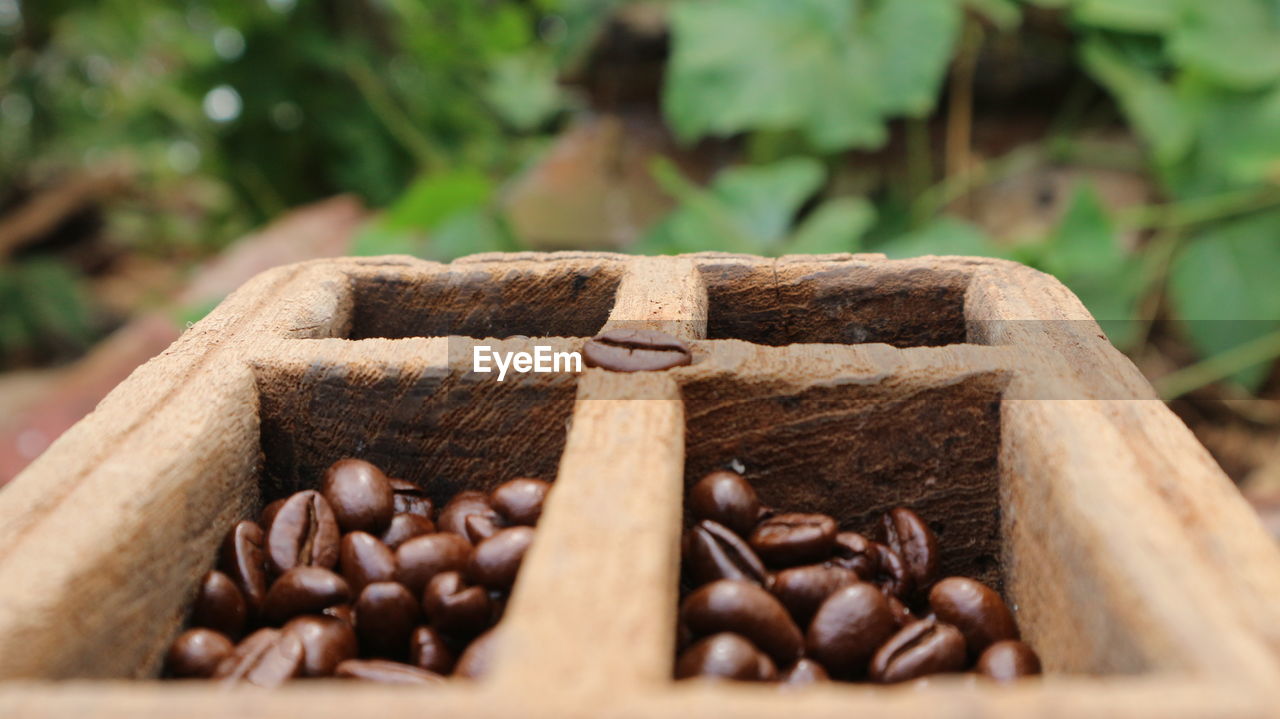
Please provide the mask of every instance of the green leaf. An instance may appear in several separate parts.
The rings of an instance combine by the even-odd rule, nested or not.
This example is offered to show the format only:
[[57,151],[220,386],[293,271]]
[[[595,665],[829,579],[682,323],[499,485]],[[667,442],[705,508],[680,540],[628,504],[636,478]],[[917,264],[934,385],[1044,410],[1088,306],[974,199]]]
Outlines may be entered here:
[[981,229],[958,218],[943,216],[922,228],[888,241],[874,248],[891,258],[896,259],[929,255],[963,255],[1007,258],[1009,254],[1005,249],[995,244]]
[[876,49],[882,113],[922,117],[932,109],[959,34],[961,14],[956,9],[955,0],[888,0],[877,5],[867,19],[868,34]]
[[860,240],[875,220],[875,210],[864,197],[841,197],[827,201],[817,208],[797,229],[781,248],[780,254],[819,254],[855,252],[860,249]]
[[1081,59],[1087,70],[1114,95],[1129,119],[1149,144],[1158,162],[1169,166],[1185,157],[1192,146],[1195,129],[1187,111],[1172,88],[1156,77],[1133,65],[1108,42],[1095,37],[1085,40],[1081,50]]
[[1242,90],[1258,89],[1280,78],[1280,33],[1273,14],[1259,0],[1215,0],[1211,2],[1186,2],[1178,21],[1169,37],[1168,50],[1170,57],[1179,63],[1226,87]]
[[542,53],[527,52],[503,58],[495,63],[484,91],[484,96],[504,120],[518,131],[527,132],[538,128],[563,109],[565,105],[563,94],[557,82],[557,72],[550,58]]
[[1157,33],[1171,28],[1177,20],[1182,4],[1177,0],[1077,0],[1074,6],[1074,17],[1077,22],[1105,29],[1123,31]]
[[424,256],[428,259],[446,262],[464,255],[487,252],[510,252],[520,249],[508,228],[491,213],[484,210],[476,209],[456,213],[441,224],[430,236]]
[[440,221],[457,212],[475,208],[488,202],[493,192],[492,182],[476,169],[463,169],[454,171],[427,175],[410,186],[387,211],[383,219],[383,227],[393,230],[415,229],[429,230],[435,227]]

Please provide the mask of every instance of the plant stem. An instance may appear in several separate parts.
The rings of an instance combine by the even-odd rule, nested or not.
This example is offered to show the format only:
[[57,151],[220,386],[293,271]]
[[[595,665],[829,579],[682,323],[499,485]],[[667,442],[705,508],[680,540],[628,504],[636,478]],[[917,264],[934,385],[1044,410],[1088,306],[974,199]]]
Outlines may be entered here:
[[1117,213],[1118,224],[1133,229],[1171,229],[1210,222],[1273,207],[1280,206],[1280,193],[1273,189],[1255,189],[1251,188],[1164,204],[1135,207]]
[[1280,330],[1278,330],[1196,363],[1168,374],[1153,383],[1162,399],[1171,400],[1212,383],[1226,378],[1249,367],[1280,357]]
[[363,58],[354,53],[349,53],[342,66],[368,104],[370,108],[396,140],[415,158],[419,171],[438,170],[447,165],[443,155],[424,134],[420,132],[409,117],[395,103],[389,91]]

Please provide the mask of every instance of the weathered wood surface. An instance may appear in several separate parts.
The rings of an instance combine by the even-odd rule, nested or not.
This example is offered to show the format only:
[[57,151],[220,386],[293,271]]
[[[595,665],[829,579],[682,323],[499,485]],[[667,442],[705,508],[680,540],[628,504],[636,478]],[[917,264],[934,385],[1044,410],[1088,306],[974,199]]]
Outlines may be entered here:
[[[257,278],[129,379],[0,494],[0,679],[0,716],[343,716],[373,709],[383,716],[780,716],[1272,716],[1280,668],[1280,554],[1229,481],[1065,288],[1047,276],[1008,262],[963,257],[889,261],[873,254],[763,259],[720,254],[644,259],[599,253],[478,255],[445,265],[401,258],[320,261],[273,270]],[[423,692],[313,681],[277,691],[220,692],[200,683],[120,682],[44,683],[46,679],[152,677],[225,527],[269,498],[314,481],[317,469],[345,454],[363,454],[441,496],[532,472],[556,478],[557,486],[501,629],[505,642],[492,678]],[[912,689],[837,685],[794,693],[759,687],[670,683],[682,494],[687,477],[731,460],[744,462],[767,499],[828,512],[858,530],[883,506],[906,501],[942,525],[952,568],[1000,583],[1051,675],[1010,689],[943,681]],[[658,374],[523,375],[502,381],[468,371],[472,346],[573,349],[602,327],[662,328],[693,343],[694,364]]]

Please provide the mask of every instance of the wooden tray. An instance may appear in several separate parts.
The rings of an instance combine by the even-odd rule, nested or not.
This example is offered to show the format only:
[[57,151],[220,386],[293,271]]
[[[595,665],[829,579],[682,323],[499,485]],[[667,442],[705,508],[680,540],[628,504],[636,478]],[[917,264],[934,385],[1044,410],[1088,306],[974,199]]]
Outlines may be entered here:
[[[1229,481],[1129,362],[1111,347],[1077,299],[1052,278],[1013,263],[964,257],[890,261],[874,254],[762,258],[717,254],[648,258],[592,253],[477,255],[445,265],[398,257],[320,261],[275,269],[254,279],[119,387],[0,495],[0,716],[493,716],[747,717],[1274,716],[1280,675],[1280,554]],[[346,455],[364,456],[444,497],[463,487],[485,488],[516,475],[554,476],[556,485],[504,620],[502,653],[491,678],[425,690],[311,680],[277,689],[223,691],[201,682],[119,681],[153,677],[224,531],[270,499],[312,482],[325,464]],[[805,690],[671,681],[682,499],[686,481],[734,459],[742,463],[766,501],[831,514],[857,529],[884,508],[906,502],[941,528],[948,570],[983,577],[1001,587],[1050,674],[1006,688],[941,678],[922,688],[835,684]],[[616,326],[651,326],[693,340],[694,364],[660,373],[482,375],[468,371],[472,345],[489,336],[504,349],[579,349],[583,338]]]

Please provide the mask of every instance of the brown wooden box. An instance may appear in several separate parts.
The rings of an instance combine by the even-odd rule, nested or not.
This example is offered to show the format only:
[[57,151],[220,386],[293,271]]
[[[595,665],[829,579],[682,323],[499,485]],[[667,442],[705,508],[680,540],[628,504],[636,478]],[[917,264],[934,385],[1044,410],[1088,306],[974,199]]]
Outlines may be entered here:
[[[654,259],[587,253],[479,255],[445,265],[398,257],[322,261],[284,267],[257,277],[131,376],[0,495],[0,716],[196,716],[738,717],[1280,716],[1280,554],[1226,477],[1129,362],[1111,347],[1077,299],[1054,279],[1013,263],[964,257],[890,261],[874,254],[762,258],[716,254]],[[556,486],[504,620],[502,653],[491,678],[424,690],[314,680],[274,690],[220,690],[204,682],[133,681],[153,677],[224,531],[266,500],[315,480],[317,470],[345,454],[364,456],[442,496],[521,475],[555,476]],[[854,529],[888,506],[906,501],[942,528],[949,570],[979,575],[1001,586],[1049,672],[1044,679],[1001,688],[942,678],[920,688],[835,684],[796,692],[761,686],[671,681],[682,499],[686,479],[733,459],[741,460],[766,501],[833,514]],[[480,338],[530,335],[493,342],[511,350],[541,344],[571,350],[605,326],[654,326],[693,340],[694,364],[662,373],[528,374],[497,380],[467,371],[471,348]]]

